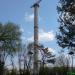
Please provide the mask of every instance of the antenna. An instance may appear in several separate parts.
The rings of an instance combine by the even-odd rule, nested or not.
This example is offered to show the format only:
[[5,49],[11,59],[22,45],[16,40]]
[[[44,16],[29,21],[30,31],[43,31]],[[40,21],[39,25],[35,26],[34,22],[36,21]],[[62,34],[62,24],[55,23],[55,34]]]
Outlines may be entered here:
[[35,3],[38,4],[43,0],[40,0]]
[[39,3],[43,0],[39,0],[31,6],[31,8],[36,6],[36,4],[39,8]]

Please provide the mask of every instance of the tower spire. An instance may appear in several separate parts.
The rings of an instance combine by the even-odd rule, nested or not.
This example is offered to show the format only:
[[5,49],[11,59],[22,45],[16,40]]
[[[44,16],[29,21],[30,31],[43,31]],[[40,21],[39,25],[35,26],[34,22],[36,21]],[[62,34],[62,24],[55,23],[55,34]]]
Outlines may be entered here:
[[31,8],[37,6],[39,7],[39,5],[42,0],[39,0],[31,6]]

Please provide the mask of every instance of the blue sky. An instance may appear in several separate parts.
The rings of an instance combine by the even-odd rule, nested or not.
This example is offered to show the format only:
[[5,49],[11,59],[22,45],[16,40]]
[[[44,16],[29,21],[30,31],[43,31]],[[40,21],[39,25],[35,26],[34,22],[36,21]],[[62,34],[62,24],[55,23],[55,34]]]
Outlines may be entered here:
[[[27,41],[33,41],[34,22],[33,17],[34,19],[33,10],[34,9],[30,8],[33,4],[33,3],[37,1],[38,0],[0,0],[0,22],[5,23],[9,22],[13,22],[19,25],[21,29],[22,33],[22,38],[24,43]],[[55,37],[56,33],[58,30],[59,23],[57,22],[58,16],[56,8],[57,5],[59,0],[42,0],[41,4],[40,2],[39,15],[39,39],[42,44],[44,44],[44,46],[49,48],[51,51],[56,53],[56,52],[60,50],[60,49],[57,44],[56,41]]]
[[[13,22],[17,24],[21,27],[22,34],[22,38],[24,42],[29,41],[27,40],[32,40],[33,38],[33,32],[34,28],[33,30],[34,23],[33,20],[34,22],[33,17],[34,19],[33,10],[34,9],[30,8],[33,4],[33,3],[37,1],[38,0],[0,0],[0,22],[4,23],[9,22]],[[40,40],[42,44],[43,44],[47,47],[48,47],[53,50],[57,51],[58,49],[58,45],[57,47],[56,41],[54,37],[56,33],[56,32],[58,29],[59,23],[58,25],[57,18],[58,18],[57,13],[56,7],[58,2],[58,0],[42,0],[41,4],[40,2],[39,15],[39,33],[40,31],[39,36]]]
[[[33,3],[37,1],[38,0],[0,0],[0,22],[5,23],[9,22],[13,22],[19,25],[21,29],[22,33],[22,39],[24,43],[28,41],[28,40],[33,41],[34,22],[33,17],[34,19],[33,10],[34,9],[30,8],[33,4]],[[56,42],[55,36],[58,29],[59,23],[57,22],[58,16],[56,8],[57,5],[59,0],[42,0],[41,4],[40,2],[39,15],[39,39],[41,43],[45,45],[45,47],[49,47],[49,49],[53,52],[58,52],[56,51],[60,50]]]

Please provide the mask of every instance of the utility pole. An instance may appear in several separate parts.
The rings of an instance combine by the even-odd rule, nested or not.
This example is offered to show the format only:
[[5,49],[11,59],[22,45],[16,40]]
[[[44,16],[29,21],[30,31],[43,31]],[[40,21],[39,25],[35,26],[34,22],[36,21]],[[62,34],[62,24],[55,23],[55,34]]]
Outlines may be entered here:
[[34,8],[34,62],[33,67],[34,65],[33,70],[34,75],[38,75],[39,70],[38,65],[38,48],[36,47],[38,44],[38,12],[39,4],[41,0],[37,1],[34,5],[33,3],[32,8]]

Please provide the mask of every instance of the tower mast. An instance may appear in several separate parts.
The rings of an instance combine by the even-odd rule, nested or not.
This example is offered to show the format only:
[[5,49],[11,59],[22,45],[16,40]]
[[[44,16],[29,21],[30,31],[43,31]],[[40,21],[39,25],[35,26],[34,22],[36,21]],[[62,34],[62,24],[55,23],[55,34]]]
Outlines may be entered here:
[[41,0],[37,1],[34,5],[33,3],[32,8],[34,8],[34,62],[33,67],[34,65],[33,69],[34,67],[33,73],[34,71],[34,75],[38,75],[39,68],[38,67],[38,48],[36,47],[38,44],[38,12],[39,4]]

